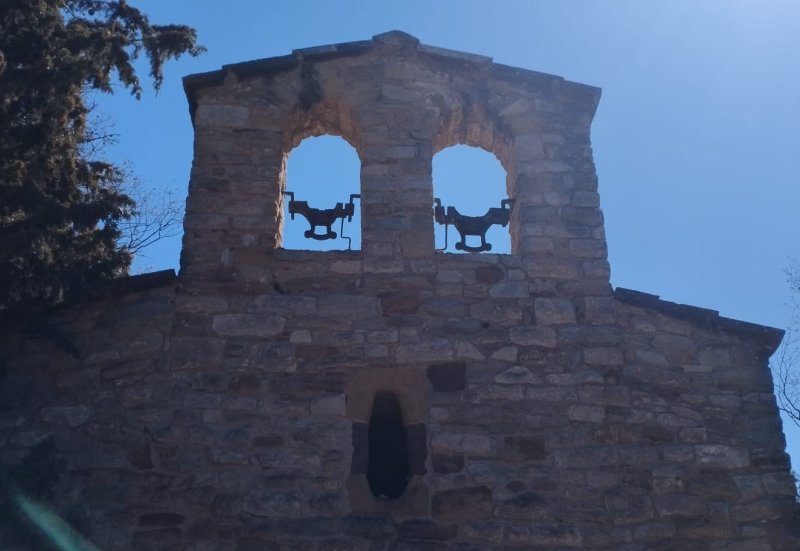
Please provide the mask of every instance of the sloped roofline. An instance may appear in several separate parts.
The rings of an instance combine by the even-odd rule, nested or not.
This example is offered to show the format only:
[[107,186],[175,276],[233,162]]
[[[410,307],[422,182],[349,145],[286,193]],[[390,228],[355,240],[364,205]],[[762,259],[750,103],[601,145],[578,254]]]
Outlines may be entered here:
[[655,311],[673,317],[691,322],[701,327],[722,331],[747,338],[761,344],[767,357],[772,355],[777,349],[783,338],[785,331],[780,329],[720,316],[718,311],[694,306],[671,302],[660,298],[660,296],[624,288],[617,287],[614,291],[614,297],[619,301]]
[[586,96],[589,103],[596,109],[601,93],[600,88],[567,80],[561,76],[495,63],[491,57],[422,44],[416,37],[399,30],[394,30],[375,35],[369,40],[365,40],[295,49],[290,55],[259,59],[224,65],[218,70],[188,75],[183,78],[184,89],[188,99],[192,121],[197,107],[197,92],[205,88],[221,86],[230,73],[239,80],[243,80],[277,74],[294,69],[303,63],[324,61],[361,55],[369,52],[380,46],[402,51],[414,50],[429,57],[456,63],[473,65],[487,71],[490,77],[500,80],[510,80],[539,83],[543,80],[559,82],[561,86],[572,88],[577,94]]

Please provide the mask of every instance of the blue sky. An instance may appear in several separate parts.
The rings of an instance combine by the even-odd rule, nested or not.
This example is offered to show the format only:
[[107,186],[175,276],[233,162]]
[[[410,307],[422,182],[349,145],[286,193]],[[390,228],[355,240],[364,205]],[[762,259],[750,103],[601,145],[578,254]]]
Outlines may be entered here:
[[[466,0],[346,1],[289,1],[130,0],[156,23],[183,23],[195,27],[208,52],[201,57],[169,63],[160,95],[147,91],[139,103],[123,92],[101,100],[101,109],[115,120],[120,142],[109,151],[118,160],[128,160],[147,186],[172,190],[177,197],[185,196],[192,156],[192,131],[180,77],[217,69],[223,64],[287,54],[293,49],[363,39],[393,29],[404,30],[427,44],[491,56],[496,62],[554,74],[604,89],[593,127],[592,139],[605,217],[613,284],[661,295],[664,299],[719,310],[722,315],[777,327],[787,324],[789,291],[782,270],[800,251],[798,236],[800,136],[800,5],[797,0],[531,0],[480,2]],[[136,271],[178,267],[179,237],[159,244],[136,262]],[[308,183],[301,184],[295,156],[289,159],[290,186],[296,172],[300,189],[311,189],[326,173],[306,175]],[[785,421],[795,465],[800,464],[800,430]],[[462,186],[475,179],[475,169],[451,176]],[[487,168],[479,179],[493,179],[492,158],[475,161]],[[496,206],[492,198],[472,209]],[[347,201],[348,191],[332,201]]]

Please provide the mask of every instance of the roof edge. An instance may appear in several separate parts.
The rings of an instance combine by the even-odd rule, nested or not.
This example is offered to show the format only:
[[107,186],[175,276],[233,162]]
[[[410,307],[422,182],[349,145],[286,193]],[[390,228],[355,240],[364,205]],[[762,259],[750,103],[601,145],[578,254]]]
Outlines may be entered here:
[[693,322],[701,326],[725,331],[739,335],[761,343],[768,356],[773,354],[782,341],[785,331],[781,329],[720,316],[718,311],[699,307],[671,302],[660,298],[660,296],[629,289],[618,287],[613,290],[614,298],[622,302],[651,309],[661,313]]
[[474,64],[478,66],[493,68],[493,76],[503,79],[513,77],[528,80],[552,79],[579,90],[585,90],[586,95],[593,98],[595,109],[600,95],[600,88],[566,79],[562,76],[539,72],[519,67],[512,67],[494,62],[492,57],[424,44],[415,37],[402,31],[394,30],[378,34],[367,40],[330,44],[297,49],[288,55],[258,59],[223,65],[220,69],[208,72],[191,74],[183,77],[183,85],[189,104],[190,115],[193,123],[197,106],[197,92],[205,88],[222,85],[230,72],[240,80],[289,70],[305,62],[313,62],[355,56],[380,47],[401,50],[415,50],[425,55],[446,60]]

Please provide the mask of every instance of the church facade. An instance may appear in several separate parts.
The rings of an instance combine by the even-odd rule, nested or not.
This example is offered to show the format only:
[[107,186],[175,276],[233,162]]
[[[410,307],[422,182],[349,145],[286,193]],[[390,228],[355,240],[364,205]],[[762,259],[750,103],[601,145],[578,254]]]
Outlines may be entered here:
[[[53,488],[55,509],[102,549],[267,550],[561,550],[790,551],[800,548],[792,527],[798,506],[768,364],[783,332],[612,286],[589,131],[601,91],[556,76],[495,64],[490,58],[432,47],[396,30],[359,42],[303,49],[286,56],[235,64],[184,79],[195,131],[195,156],[189,189],[180,275],[164,272],[130,278],[109,295],[55,311],[52,320],[78,352],[67,352],[46,339],[9,334],[3,348],[7,366],[0,392],[0,461],[7,466],[30,464],[44,453],[58,476]],[[360,194],[329,210],[286,193],[286,157],[303,139],[324,134],[340,136],[355,148],[360,160]],[[437,152],[456,143],[479,147],[497,156],[506,172],[506,200],[482,217],[465,217],[434,202],[431,161]],[[324,240],[358,208],[361,215],[361,250],[309,251],[282,248],[283,225],[309,222],[308,236]],[[506,226],[511,235],[511,253],[498,255],[475,243],[486,225]],[[435,251],[433,234],[435,223],[446,224],[468,255]],[[16,546],[10,531],[0,534],[8,548]]]

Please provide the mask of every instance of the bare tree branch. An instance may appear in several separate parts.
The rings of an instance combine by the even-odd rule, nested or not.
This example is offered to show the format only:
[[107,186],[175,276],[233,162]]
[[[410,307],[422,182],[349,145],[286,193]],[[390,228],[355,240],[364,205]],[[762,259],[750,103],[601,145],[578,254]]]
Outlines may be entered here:
[[163,239],[181,234],[184,209],[183,202],[178,200],[169,190],[145,189],[139,180],[135,178],[126,178],[124,184],[124,190],[126,194],[133,198],[136,204],[129,219],[120,221],[118,227],[122,234],[118,245],[134,256],[140,253],[146,248]]
[[775,381],[778,408],[800,427],[800,264],[795,260],[785,271],[792,294],[789,303],[791,314],[785,336],[777,355],[771,367]]

